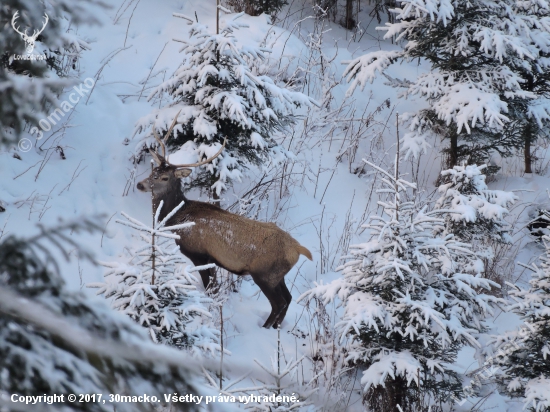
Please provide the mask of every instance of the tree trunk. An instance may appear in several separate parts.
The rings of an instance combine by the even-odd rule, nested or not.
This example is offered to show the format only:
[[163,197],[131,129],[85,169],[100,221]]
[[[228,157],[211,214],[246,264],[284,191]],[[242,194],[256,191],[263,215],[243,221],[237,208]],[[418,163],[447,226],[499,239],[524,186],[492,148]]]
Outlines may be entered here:
[[[401,375],[394,378],[388,378],[385,382],[385,387],[380,386],[372,387],[364,394],[364,401],[370,408],[370,410],[378,412],[392,412],[397,411],[410,412],[418,410],[415,406],[419,393],[418,389],[414,386],[408,387],[407,382]],[[414,392],[417,392],[416,397]],[[397,407],[399,404],[399,410]],[[412,390],[407,390],[409,388]]]
[[355,0],[346,0],[346,7],[345,24],[345,28],[349,30],[353,29],[355,26],[355,22],[353,18],[353,1]]
[[[523,131],[524,141],[524,155],[525,169],[525,173],[532,173],[532,165],[531,144],[534,136],[533,135],[536,130],[532,122],[533,121],[528,120],[526,125]],[[527,75],[527,79],[526,89],[529,91],[533,91],[534,87],[534,79],[532,75]]]
[[529,122],[524,129],[524,155],[525,169],[525,173],[532,173],[532,165],[531,146],[532,128]]
[[450,139],[449,160],[449,169],[451,169],[458,164],[458,133],[453,128],[450,132]]

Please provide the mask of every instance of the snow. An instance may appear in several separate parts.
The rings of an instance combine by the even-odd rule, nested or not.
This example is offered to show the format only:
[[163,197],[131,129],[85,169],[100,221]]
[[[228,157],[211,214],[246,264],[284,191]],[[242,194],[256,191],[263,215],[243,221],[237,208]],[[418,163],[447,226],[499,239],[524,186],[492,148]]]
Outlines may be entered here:
[[546,379],[541,377],[532,380],[527,383],[525,392],[526,402],[526,407],[533,407],[536,412],[543,411],[547,410],[550,406],[550,379]]
[[376,77],[376,72],[382,74],[385,69],[398,58],[402,56],[402,52],[398,51],[379,51],[364,55],[352,61],[344,61],[341,62],[348,65],[343,75],[347,77],[348,82],[352,81],[347,93],[350,95],[354,92],[357,86],[360,86],[363,91],[367,83],[372,83]]
[[361,380],[361,384],[365,385],[364,390],[366,391],[372,386],[380,385],[385,387],[385,382],[388,376],[394,378],[401,375],[405,377],[408,385],[415,384],[419,386],[418,376],[421,369],[421,365],[415,357],[410,353],[406,351],[402,352],[390,352],[379,357],[381,359],[376,359],[374,364],[365,371]]
[[[149,161],[134,166],[131,160],[142,133],[148,146],[156,141],[149,134],[152,124],[159,132],[167,129],[181,106],[159,109],[150,97],[180,64],[182,43],[170,41],[174,38],[187,40],[185,21],[171,16],[173,12],[195,17],[211,31],[215,26],[215,6],[213,2],[172,0],[164,3],[142,0],[129,23],[129,12],[113,23],[118,8],[96,11],[103,26],[78,28],[91,49],[82,55],[80,80],[99,74],[96,88],[77,104],[65,127],[37,142],[27,134],[33,143],[56,142],[50,151],[18,153],[23,160],[13,158],[13,148],[0,153],[0,200],[8,210],[0,215],[0,230],[25,235],[36,234],[36,224],[57,225],[59,217],[104,215],[104,233],[74,237],[104,262],[116,262],[123,249],[138,245],[128,229],[114,223],[121,210],[143,222],[151,221],[150,197],[135,190],[135,183],[150,174]],[[279,161],[293,160],[284,151],[290,149],[297,161],[287,176],[300,178],[287,187],[283,183],[270,189],[268,201],[247,195],[252,204],[248,209],[260,220],[273,220],[313,252],[314,263],[300,261],[286,278],[293,297],[281,334],[282,345],[289,358],[301,359],[306,370],[312,367],[311,359],[318,349],[315,326],[307,314],[305,299],[296,300],[314,286],[323,293],[324,303],[337,302],[350,292],[335,269],[349,250],[336,247],[350,221],[353,227],[348,243],[365,253],[381,248],[377,241],[366,242],[368,232],[355,231],[376,209],[377,195],[370,190],[380,182],[380,174],[354,175],[349,171],[363,166],[362,157],[390,167],[394,156],[395,127],[388,111],[379,113],[377,121],[386,125],[384,137],[379,143],[365,139],[358,143],[357,158],[353,161],[341,154],[353,145],[344,128],[335,128],[334,139],[320,141],[318,132],[337,117],[323,118],[317,111],[307,120],[317,127],[301,135],[302,120],[295,131],[275,137],[281,145]],[[425,63],[409,62],[397,67],[387,66],[402,53],[402,48],[382,39],[407,30],[406,22],[386,33],[378,33],[370,27],[360,42],[346,41],[346,31],[331,22],[322,47],[327,55],[337,54],[333,65],[338,81],[332,91],[337,107],[347,94],[358,106],[348,117],[360,117],[367,103],[367,95],[372,91],[372,109],[390,98],[392,110],[415,112],[435,93],[449,92],[456,96],[437,105],[440,120],[458,119],[458,125],[469,131],[483,122],[500,129],[506,121],[506,103],[495,98],[481,81],[452,86],[439,76],[427,76]],[[244,279],[238,293],[232,293],[223,310],[227,319],[226,360],[231,366],[231,376],[238,368],[268,378],[253,360],[268,365],[276,347],[276,331],[260,329],[271,308],[266,298],[250,280]],[[499,163],[504,167],[494,183],[485,184],[486,198],[482,205],[459,201],[455,210],[467,221],[473,221],[476,210],[484,216],[513,220],[520,214],[520,224],[529,221],[519,208],[507,213],[505,209],[514,200],[507,190],[520,190],[521,208],[534,201],[549,186],[548,175],[525,178],[514,172],[519,168],[506,158]],[[233,33],[248,54],[264,38],[275,45],[267,58],[290,73],[306,66],[305,32],[313,27],[312,21],[284,28],[267,24],[267,16],[244,16],[237,20],[249,26]],[[420,190],[431,191],[438,172],[440,142],[424,129],[423,119],[401,116],[415,126],[402,135],[401,154],[414,163],[422,153],[421,167],[433,167],[419,181]],[[223,204],[229,206],[261,180],[264,171],[252,170],[248,176],[236,168],[236,157],[222,155],[214,163],[224,171],[214,189],[222,195]],[[392,368],[415,384],[415,362],[405,352],[390,354],[361,376],[361,386],[374,385]],[[347,312],[346,330],[356,328],[360,314],[358,303],[368,301],[366,325],[376,328],[378,323],[392,321],[373,296],[356,293]],[[60,262],[70,288],[76,291],[85,284],[103,282],[103,269],[83,261]],[[401,3],[399,14],[428,13],[433,20],[448,24],[454,14],[451,1],[408,0]],[[169,155],[172,163],[192,163],[215,154],[221,145],[189,142]],[[383,82],[379,72],[387,68],[393,77],[423,79],[422,87],[407,91],[418,100],[405,100]],[[194,130],[208,137],[215,133],[211,123],[193,106],[188,106],[178,115],[179,124],[195,118]],[[222,99],[211,102],[246,123],[242,101],[234,96]],[[484,284],[479,278],[461,273],[451,277],[459,291],[468,294]],[[528,400],[544,406],[546,380],[538,379],[526,387]],[[542,250],[518,235],[513,240],[522,245],[521,260],[527,263]],[[515,46],[510,37],[500,38],[489,32],[479,32],[480,39],[496,46],[502,56],[504,45]],[[509,330],[519,322],[515,316],[503,314],[493,322],[493,333]],[[550,117],[547,101],[538,99],[529,110],[538,123]],[[472,360],[471,351],[460,352],[456,367],[462,373]],[[265,136],[253,132],[250,144],[261,149],[268,148]],[[208,194],[195,189],[186,194],[193,199],[207,200]],[[423,321],[439,319],[426,308],[419,308]],[[498,74],[517,90],[516,79],[506,73]],[[103,67],[109,54],[123,48],[128,29],[127,49],[120,51]],[[495,394],[498,410],[504,410],[507,399]],[[449,272],[453,264],[442,258],[442,272]],[[54,150],[57,143],[65,149],[66,161]],[[270,87],[269,78],[249,78]],[[434,303],[443,297],[432,291],[428,293]],[[164,318],[165,324],[174,324],[175,320],[169,313]],[[422,226],[429,217],[421,216],[414,224]],[[223,24],[228,24],[235,15],[222,16]],[[364,50],[378,50],[368,57],[360,56]],[[254,96],[257,107],[263,106],[262,96]],[[307,331],[307,337],[296,337],[296,330]],[[280,192],[285,193],[284,203],[276,203]],[[402,163],[405,173],[413,173],[411,167]],[[360,402],[349,410],[363,410]],[[338,82],[344,75],[352,83]],[[452,309],[457,312],[469,310],[458,306]],[[13,83],[27,94],[26,86]],[[260,114],[268,118],[274,113],[266,111]],[[364,22],[370,9],[365,5]],[[234,181],[233,188],[223,182]],[[412,298],[404,294],[403,303]]]

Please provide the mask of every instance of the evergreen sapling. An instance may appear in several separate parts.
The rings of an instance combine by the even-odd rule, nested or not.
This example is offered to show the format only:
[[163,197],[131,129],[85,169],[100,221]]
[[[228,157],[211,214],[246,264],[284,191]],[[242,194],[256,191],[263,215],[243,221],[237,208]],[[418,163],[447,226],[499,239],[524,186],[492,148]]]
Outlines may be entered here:
[[214,266],[192,267],[189,262],[179,251],[173,240],[179,237],[169,231],[194,225],[190,223],[171,226],[165,226],[166,222],[183,206],[183,202],[175,208],[160,222],[158,220],[163,204],[162,200],[155,214],[154,226],[150,227],[122,212],[124,219],[116,222],[138,231],[141,245],[129,250],[124,260],[112,262],[101,262],[107,269],[104,283],[91,283],[86,286],[99,289],[96,293],[112,299],[112,306],[128,316],[142,326],[147,328],[153,341],[188,350],[195,355],[216,355],[219,350],[219,333],[212,324],[208,306],[210,301],[201,290],[201,283],[191,273]]
[[[176,156],[183,156],[187,162],[195,162],[214,154],[221,143],[227,138],[227,144],[223,153],[212,163],[195,169],[191,185],[212,189],[217,197],[234,180],[239,181],[248,168],[285,160],[288,154],[282,146],[278,145],[274,137],[276,133],[281,132],[296,121],[296,111],[300,106],[311,107],[313,101],[303,94],[277,85],[269,76],[258,72],[271,50],[264,47],[240,46],[233,34],[236,30],[247,26],[236,21],[244,13],[239,13],[223,24],[219,34],[211,34],[207,27],[183,15],[175,14],[189,22],[189,40],[182,40],[184,56],[182,63],[170,78],[155,89],[148,100],[168,95],[169,104],[152,112],[138,121],[135,134],[139,134],[153,126],[159,134],[167,129],[173,118],[180,110],[173,138],[168,141],[168,146],[180,148]],[[155,144],[153,133],[143,136],[137,149],[142,150],[144,143],[148,145]]]
[[492,313],[492,307],[499,299],[483,293],[499,285],[482,277],[483,265],[469,245],[458,240],[451,234],[442,233],[448,211],[428,209],[407,198],[407,192],[417,186],[398,177],[397,165],[394,176],[369,163],[380,173],[385,187],[379,190],[379,204],[383,209],[383,216],[372,216],[366,227],[372,236],[367,242],[351,246],[349,260],[339,268],[342,277],[328,284],[319,284],[299,299],[319,298],[325,304],[338,299],[343,309],[342,319],[337,325],[348,354],[347,359],[350,364],[364,368],[362,380],[364,401],[373,411],[394,412],[398,404],[402,411],[427,411],[429,407],[439,408],[453,397],[461,397],[462,387],[460,375],[449,366],[456,361],[458,351],[465,346],[480,347],[475,335],[484,330],[484,319]]
[[[57,401],[51,402],[42,398],[40,411],[88,411],[93,412],[136,411],[136,404],[132,402],[107,401],[110,393],[131,396],[147,394],[162,399],[162,394],[171,392],[198,393],[202,388],[188,367],[193,360],[177,351],[159,347],[148,340],[145,331],[126,318],[119,316],[101,302],[91,301],[80,291],[75,292],[66,287],[55,256],[52,252],[52,246],[65,257],[69,257],[69,249],[78,251],[80,257],[92,258],[74,239],[74,234],[84,231],[95,232],[102,229],[92,221],[82,218],[77,222],[59,223],[53,228],[39,227],[41,233],[31,238],[21,238],[11,235],[4,237],[0,243],[0,394],[2,409],[19,410],[21,403],[20,396],[51,396],[57,393]],[[67,401],[67,394],[87,394],[91,402]],[[197,405],[175,405],[176,410],[198,410]],[[155,406],[148,402],[140,402],[140,410],[153,411]],[[15,402],[9,402],[11,394],[16,394]]]
[[495,256],[495,245],[500,244],[512,244],[512,239],[509,232],[509,224],[503,219],[509,212],[508,208],[518,199],[512,192],[497,190],[489,190],[485,182],[486,177],[484,173],[485,165],[462,165],[441,172],[443,183],[439,188],[440,195],[435,204],[435,209],[445,211],[445,223],[442,234],[453,234],[455,239],[465,243],[471,244],[473,250],[484,263],[484,268],[488,278],[498,277],[499,273],[487,274],[488,269],[493,268]]
[[286,361],[280,338],[280,328],[278,328],[277,347],[276,356],[271,358],[271,362],[269,367],[267,367],[254,358],[255,363],[269,375],[270,381],[263,382],[257,391],[258,403],[250,405],[249,409],[253,411],[263,412],[264,411],[289,412],[293,410],[299,410],[313,412],[319,409],[313,405],[311,399],[312,395],[318,390],[311,388],[311,382],[308,384],[301,384],[296,381],[296,375],[299,367],[305,357],[303,356],[295,361],[292,359]]
[[508,306],[508,310],[518,315],[526,323],[519,329],[493,338],[492,343],[499,355],[494,357],[499,370],[498,379],[505,394],[512,397],[524,397],[525,408],[537,412],[550,412],[550,243],[550,237],[544,235],[545,247],[545,253],[540,259],[540,265],[525,266],[533,271],[527,290],[513,285],[509,293],[513,301]]

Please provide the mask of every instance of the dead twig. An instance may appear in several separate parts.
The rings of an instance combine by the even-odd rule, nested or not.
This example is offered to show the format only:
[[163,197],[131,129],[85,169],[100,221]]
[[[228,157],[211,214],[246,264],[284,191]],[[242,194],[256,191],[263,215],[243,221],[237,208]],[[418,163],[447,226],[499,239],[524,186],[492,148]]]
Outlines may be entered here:
[[24,171],[12,179],[15,180],[26,173],[27,172],[33,168],[41,162],[41,161],[42,160],[38,161],[33,165],[28,168]]
[[129,29],[131,22],[132,18],[137,7],[140,2],[140,0],[138,0],[130,16],[127,27],[125,37],[124,43],[123,47],[126,47],[126,43],[128,35]]
[[104,229],[102,233],[100,245],[100,247],[102,247],[103,239],[107,226],[111,220],[116,214],[118,212],[114,212],[116,213],[113,213],[106,223]]
[[152,72],[158,61],[168,43],[169,42],[166,42],[154,63],[145,81],[144,82],[143,87],[139,95],[138,100],[139,101],[142,96],[144,90],[150,77]]
[[132,47],[133,46],[129,46],[127,47],[120,48],[112,52],[104,59],[105,61],[100,68],[96,73],[94,77],[96,80],[89,93],[86,102],[86,106],[93,92],[94,91],[100,76],[105,67],[116,55],[122,51],[124,51]]
[[52,188],[48,194],[46,199],[41,210],[39,214],[39,218],[38,220],[40,221],[44,215],[51,207],[52,206],[50,206],[46,208],[46,206],[51,197],[51,194],[57,185],[56,183]]
[[65,188],[64,188],[60,191],[58,195],[60,195],[66,190],[68,191],[73,182],[78,178],[81,172],[87,168],[87,166],[83,167],[82,169],[78,170],[83,160],[81,160],[77,166],[77,167],[73,173],[71,180]]

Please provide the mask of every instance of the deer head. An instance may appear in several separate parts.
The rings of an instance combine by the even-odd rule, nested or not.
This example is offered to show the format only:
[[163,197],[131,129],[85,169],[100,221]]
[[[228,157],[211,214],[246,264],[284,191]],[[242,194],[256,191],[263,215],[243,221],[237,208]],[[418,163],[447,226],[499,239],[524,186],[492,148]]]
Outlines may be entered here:
[[[156,151],[150,150],[156,165],[150,176],[137,184],[137,189],[144,192],[152,192],[153,209],[156,215],[162,200],[163,206],[158,216],[159,221],[169,217],[169,225],[176,225],[186,222],[194,222],[193,228],[180,228],[171,229],[177,236],[175,242],[181,251],[194,265],[200,267],[214,262],[217,266],[237,275],[250,275],[269,300],[272,310],[264,324],[266,328],[278,328],[284,319],[292,297],[284,281],[285,276],[298,260],[301,254],[312,260],[311,252],[275,224],[256,221],[229,212],[208,203],[186,199],[181,188],[180,179],[190,175],[191,171],[190,167],[196,167],[210,162],[222,153],[227,140],[215,155],[204,161],[191,164],[172,164],[167,160],[165,144],[176,123],[179,111],[163,140],[159,138],[153,125],[152,133],[162,150],[162,156]],[[212,268],[198,270],[206,289],[210,283],[210,278],[216,275]],[[175,207],[183,201],[186,205],[172,214]]]
[[153,125],[152,131],[153,135],[159,144],[162,150],[162,155],[150,148],[150,152],[156,164],[150,176],[137,184],[137,189],[144,192],[154,191],[155,196],[162,196],[174,190],[179,190],[179,180],[190,175],[192,171],[190,167],[197,167],[209,163],[221,154],[226,144],[226,139],[218,152],[213,156],[203,161],[191,164],[174,164],[170,163],[166,155],[166,149],[165,144],[175,125],[180,111],[176,115],[163,140],[158,135]]
[[42,33],[46,26],[49,20],[48,14],[44,14],[45,22],[40,30],[34,30],[32,35],[28,35],[27,32],[28,29],[25,29],[25,32],[21,32],[17,26],[16,28],[16,21],[19,16],[19,12],[16,11],[13,16],[11,23],[13,28],[17,33],[21,35],[22,39],[26,42],[26,50],[29,55],[33,52],[35,46],[35,42],[38,36]]

